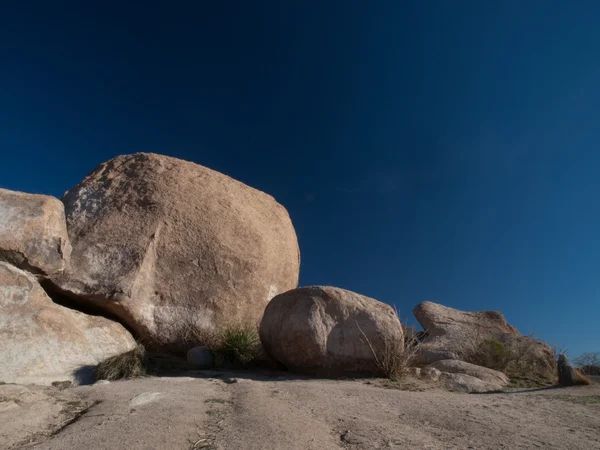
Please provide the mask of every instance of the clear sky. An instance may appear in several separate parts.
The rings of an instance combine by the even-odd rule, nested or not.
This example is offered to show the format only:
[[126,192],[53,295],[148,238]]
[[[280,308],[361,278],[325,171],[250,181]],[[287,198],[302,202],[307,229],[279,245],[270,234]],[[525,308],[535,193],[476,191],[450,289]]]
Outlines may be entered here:
[[587,351],[600,351],[600,31],[600,3],[593,1],[372,1],[302,1],[292,2],[81,2],[2,2],[0,9],[0,187],[60,196],[98,164],[119,154],[143,151],[167,154],[208,166],[271,194],[289,210],[297,232],[302,253],[301,284],[336,285],[397,305],[402,317],[413,321],[411,308],[426,299],[464,310],[499,309],[522,333],[534,333],[574,355]]

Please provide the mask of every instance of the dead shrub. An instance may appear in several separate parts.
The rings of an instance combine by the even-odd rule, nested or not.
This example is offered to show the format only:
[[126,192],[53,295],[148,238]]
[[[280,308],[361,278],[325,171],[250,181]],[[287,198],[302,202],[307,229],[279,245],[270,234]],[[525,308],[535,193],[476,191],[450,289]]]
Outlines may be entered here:
[[[363,337],[365,343],[369,346],[378,367],[382,374],[391,379],[399,379],[409,374],[412,368],[417,366],[421,343],[419,339],[410,339],[394,340],[384,337],[383,350],[378,353],[374,348],[372,344],[357,322],[355,323]],[[397,317],[399,312],[394,308]]]
[[202,346],[211,349],[217,348],[220,344],[220,333],[214,330],[203,328],[188,322],[181,326],[180,331],[179,342],[185,347],[186,351],[197,346]]
[[587,352],[589,353],[584,353],[574,360],[575,365],[579,367],[581,372],[586,375],[593,376],[600,376],[600,352]]
[[524,377],[552,381],[556,379],[556,349],[544,356],[537,351],[538,341],[532,336],[524,336],[517,338],[507,338],[504,342],[496,338],[486,337],[482,332],[471,340],[471,344],[466,346],[459,356],[464,361],[502,372],[512,378],[520,378]]

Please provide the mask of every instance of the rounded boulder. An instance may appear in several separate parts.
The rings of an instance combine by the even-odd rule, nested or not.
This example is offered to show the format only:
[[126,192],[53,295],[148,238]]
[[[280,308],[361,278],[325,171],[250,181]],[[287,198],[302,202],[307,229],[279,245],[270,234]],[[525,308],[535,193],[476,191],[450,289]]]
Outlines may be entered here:
[[389,305],[353,292],[338,288],[314,286],[298,288],[276,296],[266,307],[260,327],[260,339],[268,354],[292,371],[323,376],[337,376],[355,374],[384,375],[385,371],[382,364],[392,352],[401,352],[403,348],[403,331],[398,316]]
[[267,303],[277,294],[296,287],[299,274],[299,250],[295,231],[286,209],[268,195],[222,174],[197,164],[157,154],[139,153],[117,157],[101,165],[63,197],[70,240],[73,248],[70,265],[64,274],[52,280],[59,290],[73,298],[105,310],[118,317],[146,342],[163,348],[189,350],[188,337],[222,329],[227,324],[240,322],[258,324]]

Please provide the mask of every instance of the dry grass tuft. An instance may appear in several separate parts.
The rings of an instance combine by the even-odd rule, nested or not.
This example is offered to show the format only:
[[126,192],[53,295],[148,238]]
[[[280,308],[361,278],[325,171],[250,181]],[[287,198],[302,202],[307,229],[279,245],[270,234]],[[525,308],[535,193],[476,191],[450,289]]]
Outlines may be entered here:
[[140,344],[130,351],[108,358],[97,365],[95,369],[96,379],[101,380],[114,380],[136,378],[147,376],[147,354],[144,346]]
[[575,369],[576,375],[577,373],[577,378],[579,385],[590,385],[592,384],[592,380],[587,376],[582,373],[579,369]]
[[187,350],[196,346],[202,346],[211,350],[215,355],[218,362],[232,365],[246,365],[257,358],[260,354],[261,348],[257,327],[251,324],[243,323],[230,323],[218,331],[200,328],[191,323],[183,327],[181,337],[181,341]]
[[557,361],[558,379],[560,386],[573,386],[588,385],[592,384],[591,379],[581,373],[581,371],[571,366],[566,355],[564,354],[560,354]]
[[[215,354],[218,365],[244,366],[261,356],[261,348],[257,327],[243,324],[234,324],[225,327],[221,332],[216,332],[189,325],[182,328],[180,349],[188,349],[198,346],[206,347]],[[186,359],[180,353],[172,354],[147,349],[143,344],[139,343],[135,349],[109,358],[98,364],[95,369],[96,380],[112,380],[137,378],[149,375],[167,375],[184,371],[189,369]]]
[[[371,351],[378,367],[384,376],[391,379],[399,379],[404,377],[410,373],[412,369],[417,366],[421,343],[419,340],[413,339],[391,340],[384,337],[383,350],[378,353],[374,348],[372,344],[357,322],[355,323]],[[395,309],[396,316],[399,312]]]

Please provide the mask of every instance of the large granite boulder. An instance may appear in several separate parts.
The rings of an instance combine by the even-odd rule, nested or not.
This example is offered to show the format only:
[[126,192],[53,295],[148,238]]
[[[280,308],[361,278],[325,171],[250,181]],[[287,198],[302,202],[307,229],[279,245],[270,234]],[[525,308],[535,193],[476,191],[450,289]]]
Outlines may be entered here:
[[33,384],[48,385],[55,381],[80,381],[81,369],[95,365],[105,358],[130,350],[136,345],[130,333],[119,324],[102,317],[89,316],[53,303],[32,275],[6,263],[0,262],[0,348],[0,381],[8,383]]
[[504,351],[513,355],[515,360],[519,358],[519,364],[527,365],[531,373],[543,373],[549,371],[553,366],[554,355],[552,349],[546,344],[528,336],[522,336],[516,328],[508,324],[502,313],[495,311],[466,312],[451,308],[431,302],[421,302],[413,311],[417,319],[427,334],[421,343],[420,352],[421,364],[430,364],[436,361],[449,359],[468,360],[483,342],[493,340],[501,344]]
[[257,325],[268,302],[277,294],[296,287],[299,274],[299,251],[296,234],[287,211],[270,196],[222,174],[196,164],[157,154],[140,153],[117,157],[101,165],[63,196],[69,235],[73,249],[69,270],[52,281],[62,292],[80,301],[103,309],[117,316],[150,345],[185,350],[191,347],[184,336],[219,330],[226,324],[243,322]]
[[269,356],[286,366],[289,370],[304,373],[327,376],[337,376],[347,374],[383,374],[381,365],[378,361],[383,362],[390,352],[403,350],[403,331],[398,317],[390,306],[373,299],[346,290],[333,287],[303,287],[286,292],[275,297],[266,307],[260,327],[260,339]]
[[71,247],[68,238],[63,204],[57,199],[49,196],[23,193],[4,189],[0,189],[0,261],[8,262],[15,266],[39,276],[45,276],[55,274],[63,270],[70,257]]
[[451,373],[460,373],[474,377],[486,382],[502,386],[509,384],[509,379],[504,373],[491,369],[466,362],[457,360],[440,360],[429,365],[428,368],[435,368],[442,372]]

